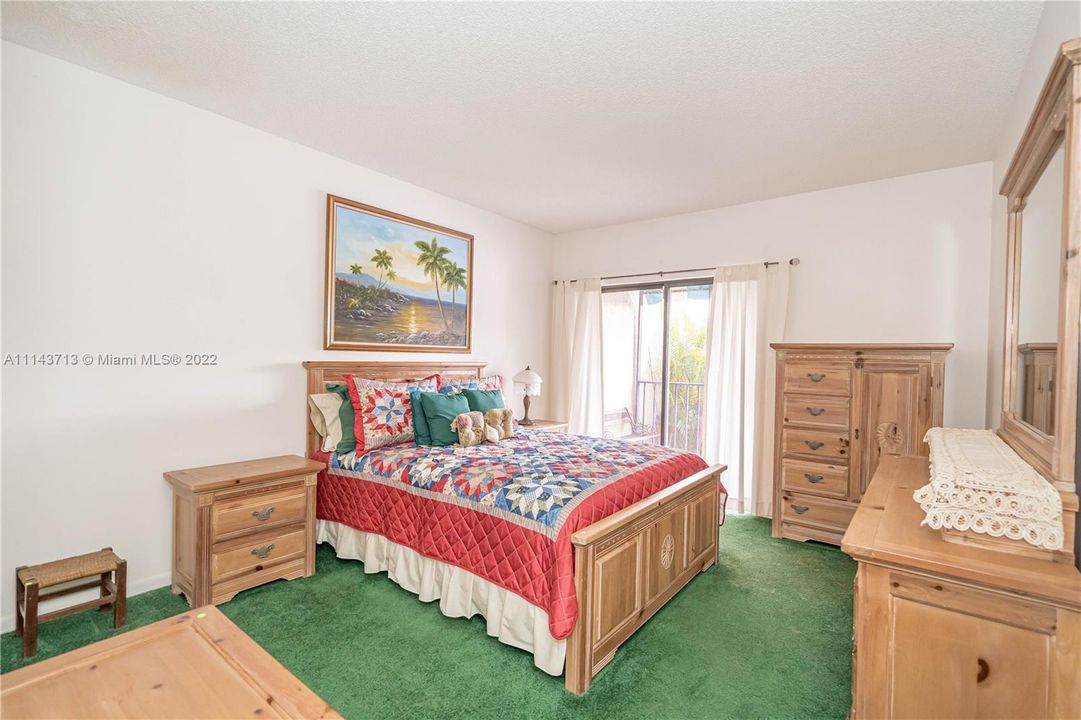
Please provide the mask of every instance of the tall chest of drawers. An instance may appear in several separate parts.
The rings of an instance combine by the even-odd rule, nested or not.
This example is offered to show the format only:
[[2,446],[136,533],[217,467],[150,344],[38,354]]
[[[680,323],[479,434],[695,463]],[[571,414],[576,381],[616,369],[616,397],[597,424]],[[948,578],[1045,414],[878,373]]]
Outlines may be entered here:
[[839,544],[882,455],[927,456],[923,436],[929,428],[942,425],[945,356],[953,344],[772,344],[777,354],[777,372],[773,523],[773,535],[802,541],[811,540]]

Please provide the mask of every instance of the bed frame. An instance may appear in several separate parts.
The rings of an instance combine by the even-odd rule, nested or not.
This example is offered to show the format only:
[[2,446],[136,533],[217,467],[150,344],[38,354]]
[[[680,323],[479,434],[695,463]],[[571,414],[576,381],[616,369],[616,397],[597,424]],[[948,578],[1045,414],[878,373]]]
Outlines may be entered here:
[[[727,466],[715,465],[699,472],[573,534],[578,621],[567,643],[565,674],[567,691],[580,695],[590,687],[593,678],[612,660],[617,649],[693,578],[717,562],[720,497],[720,477]],[[347,374],[376,379],[399,381],[420,378],[434,373],[461,378],[481,378],[485,364],[473,362],[361,362],[311,361],[302,363],[307,371],[307,394],[325,392],[326,383],[342,382]],[[305,413],[308,457],[320,448],[321,439]]]

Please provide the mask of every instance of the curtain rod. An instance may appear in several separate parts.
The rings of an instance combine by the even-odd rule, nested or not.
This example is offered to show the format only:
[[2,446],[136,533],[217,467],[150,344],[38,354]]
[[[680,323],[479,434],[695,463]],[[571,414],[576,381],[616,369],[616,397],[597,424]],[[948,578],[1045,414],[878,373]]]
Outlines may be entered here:
[[[599,279],[603,281],[641,277],[659,276],[662,277],[666,274],[680,274],[694,272],[701,272],[712,271],[716,269],[715,267],[708,267],[704,268],[695,268],[678,270],[660,271],[655,272],[605,276]],[[788,260],[788,264],[792,266],[796,266],[800,264],[800,258],[792,258]],[[783,261],[766,261],[762,263],[767,268],[774,265],[778,265]],[[579,280],[571,280],[568,282],[576,282]],[[553,281],[553,285],[559,282]]]

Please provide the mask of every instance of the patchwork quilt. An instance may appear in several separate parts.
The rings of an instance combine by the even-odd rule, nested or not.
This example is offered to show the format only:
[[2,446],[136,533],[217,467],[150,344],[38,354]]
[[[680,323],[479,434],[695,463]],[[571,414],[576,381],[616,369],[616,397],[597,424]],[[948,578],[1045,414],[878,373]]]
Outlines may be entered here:
[[316,458],[329,463],[319,478],[317,517],[385,536],[424,555],[465,569],[520,596],[548,612],[551,636],[560,640],[570,636],[577,619],[571,534],[707,467],[698,455],[661,446],[540,431],[518,429],[518,436],[494,445],[487,443],[467,448],[422,446],[410,443],[384,447],[359,456],[318,453]]

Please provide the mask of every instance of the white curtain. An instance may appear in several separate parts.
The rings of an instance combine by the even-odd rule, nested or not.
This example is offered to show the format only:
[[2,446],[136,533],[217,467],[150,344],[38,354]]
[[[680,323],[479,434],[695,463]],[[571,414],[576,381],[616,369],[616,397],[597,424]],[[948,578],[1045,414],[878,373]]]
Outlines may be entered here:
[[772,488],[775,385],[775,356],[768,344],[783,340],[787,309],[789,265],[783,262],[768,268],[763,264],[717,268],[712,286],[706,350],[707,368],[704,392],[704,455],[707,462],[727,464],[728,469],[721,479],[729,493],[729,510],[770,516],[772,508]]
[[557,281],[553,287],[550,374],[548,385],[551,389],[549,400],[550,412],[555,419],[566,419],[570,433],[598,436],[603,435],[602,318],[601,281],[595,278],[576,281]]

